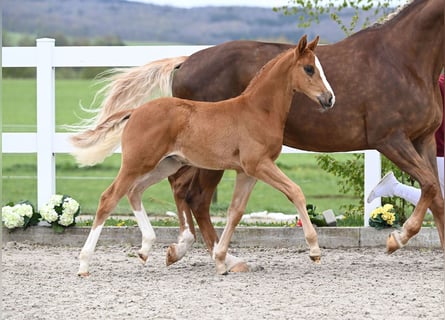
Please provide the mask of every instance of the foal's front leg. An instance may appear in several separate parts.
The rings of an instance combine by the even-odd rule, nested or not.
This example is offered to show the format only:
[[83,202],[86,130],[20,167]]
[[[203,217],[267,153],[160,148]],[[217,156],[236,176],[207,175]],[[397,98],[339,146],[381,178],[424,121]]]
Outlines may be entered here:
[[231,204],[230,205],[228,212],[227,222],[219,242],[214,246],[213,257],[215,261],[217,273],[223,275],[228,273],[228,268],[225,262],[226,261],[227,253],[231,239],[236,227],[241,219],[246,207],[248,200],[257,180],[254,178],[247,175],[243,172],[237,172],[235,186]]
[[306,207],[306,201],[303,193],[300,187],[285,175],[272,160],[266,160],[257,166],[257,170],[254,174],[256,178],[270,185],[276,189],[284,193],[295,206],[302,221],[304,235],[307,243],[310,249],[310,259],[317,263],[320,263],[321,252],[319,247],[317,234],[310,220]]

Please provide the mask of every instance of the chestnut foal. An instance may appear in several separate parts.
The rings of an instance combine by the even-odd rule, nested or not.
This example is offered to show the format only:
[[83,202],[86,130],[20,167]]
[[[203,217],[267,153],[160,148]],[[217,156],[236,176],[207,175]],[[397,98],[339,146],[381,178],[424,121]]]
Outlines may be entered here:
[[127,196],[142,232],[142,245],[138,255],[145,264],[156,236],[143,207],[141,199],[145,189],[176,172],[185,165],[209,169],[232,169],[236,171],[236,181],[232,201],[227,214],[227,223],[219,242],[214,246],[213,256],[218,274],[226,274],[229,269],[226,263],[226,257],[232,235],[243,214],[250,194],[257,180],[261,180],[284,193],[297,209],[303,222],[303,231],[310,250],[309,257],[319,263],[321,254],[316,233],[307,214],[305,199],[300,187],[290,180],[274,163],[280,153],[283,141],[283,131],[294,93],[301,92],[320,104],[323,111],[334,106],[335,98],[333,92],[325,77],[321,66],[314,52],[318,42],[318,37],[308,44],[304,35],[295,49],[290,49],[268,63],[258,74],[240,96],[220,102],[200,102],[175,98],[161,98],[147,103],[138,108],[116,113],[93,129],[74,135],[71,140],[76,149],[73,153],[80,165],[93,165],[102,161],[122,142],[122,163],[118,175],[108,189],[102,194],[92,228],[80,255],[79,276],[89,276],[89,263],[106,219],[123,196]]

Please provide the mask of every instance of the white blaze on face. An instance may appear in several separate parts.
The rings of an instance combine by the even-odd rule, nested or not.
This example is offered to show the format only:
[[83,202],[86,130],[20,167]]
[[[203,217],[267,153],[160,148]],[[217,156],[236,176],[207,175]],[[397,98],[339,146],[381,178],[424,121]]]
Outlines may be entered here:
[[327,80],[325,75],[321,64],[318,58],[318,57],[315,56],[315,63],[316,67],[319,71],[320,76],[325,86],[332,95],[332,107],[335,103],[335,96],[333,91],[328,81]]

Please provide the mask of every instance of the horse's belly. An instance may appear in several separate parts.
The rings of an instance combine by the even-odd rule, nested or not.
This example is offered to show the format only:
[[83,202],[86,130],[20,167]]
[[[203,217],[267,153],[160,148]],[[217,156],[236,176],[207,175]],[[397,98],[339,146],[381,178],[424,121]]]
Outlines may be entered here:
[[200,150],[190,150],[173,153],[183,163],[195,167],[212,170],[216,170],[235,169],[239,168],[239,162],[237,158],[233,156],[229,156],[213,152],[204,148],[200,148]]

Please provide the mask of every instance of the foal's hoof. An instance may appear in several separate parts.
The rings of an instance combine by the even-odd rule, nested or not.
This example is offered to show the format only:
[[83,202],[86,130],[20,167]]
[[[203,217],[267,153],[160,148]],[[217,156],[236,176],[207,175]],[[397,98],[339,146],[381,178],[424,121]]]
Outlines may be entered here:
[[147,262],[148,258],[148,256],[143,254],[140,252],[139,251],[138,256],[139,258],[142,263],[145,264]]
[[228,275],[229,271],[224,263],[223,265],[217,266],[216,269],[216,273],[219,275]]
[[82,278],[86,278],[90,276],[90,273],[88,272],[78,272],[78,273],[77,275]]
[[310,256],[310,259],[316,264],[320,264],[321,262],[321,256]]
[[387,248],[386,252],[387,254],[391,254],[402,247],[403,247],[400,237],[400,233],[396,231],[393,231],[388,237],[386,247]]
[[249,266],[245,262],[241,262],[235,265],[230,268],[230,272],[250,272],[251,270]]
[[217,273],[218,275],[222,275],[225,276],[229,274],[229,271],[225,269],[224,270],[220,272],[218,270]]
[[176,245],[174,244],[173,244],[168,247],[166,255],[166,266],[168,266],[178,261],[179,259],[177,255],[176,249]]

